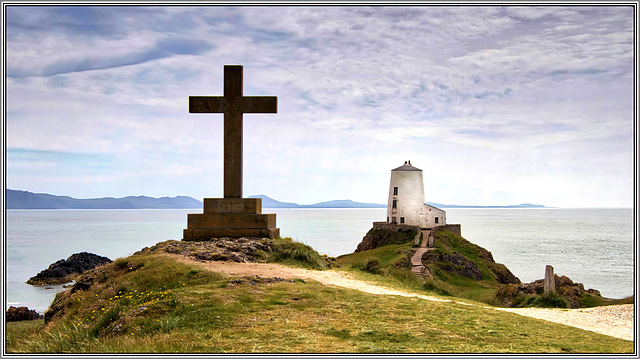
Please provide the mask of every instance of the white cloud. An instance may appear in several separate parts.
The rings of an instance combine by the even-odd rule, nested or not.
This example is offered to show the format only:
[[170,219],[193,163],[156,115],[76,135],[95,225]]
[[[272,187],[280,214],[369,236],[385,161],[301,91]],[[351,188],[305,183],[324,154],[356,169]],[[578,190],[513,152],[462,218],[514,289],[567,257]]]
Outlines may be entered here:
[[[278,115],[245,115],[245,195],[263,193],[281,200],[309,203],[338,198],[385,202],[389,170],[408,159],[431,174],[434,187],[429,200],[448,203],[493,204],[536,202],[553,205],[629,205],[632,191],[633,57],[633,14],[621,7],[418,7],[190,7],[88,8],[78,13],[64,8],[13,13],[8,23],[7,148],[114,157],[103,164],[107,173],[86,169],[77,190],[90,197],[92,178],[103,195],[190,195],[197,197],[221,195],[222,115],[188,115],[187,98],[191,95],[222,96],[222,65],[244,64],[244,95],[279,96]],[[29,170],[27,161],[10,160],[7,175],[11,187],[40,191],[37,171],[60,179],[46,191],[74,196],[74,178],[41,163]],[[61,166],[69,173],[79,173],[83,156]]]

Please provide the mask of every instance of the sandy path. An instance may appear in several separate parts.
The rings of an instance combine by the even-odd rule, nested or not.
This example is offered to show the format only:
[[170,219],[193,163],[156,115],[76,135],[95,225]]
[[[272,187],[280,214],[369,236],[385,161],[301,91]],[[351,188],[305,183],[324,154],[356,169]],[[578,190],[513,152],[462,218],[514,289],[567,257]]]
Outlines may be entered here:
[[417,297],[423,299],[435,301],[446,301],[436,297],[417,294],[382,286],[375,285],[364,281],[352,278],[348,273],[332,271],[320,271],[297,268],[271,263],[240,263],[224,261],[199,261],[181,255],[171,254],[174,258],[183,263],[200,265],[212,271],[221,272],[233,275],[245,276],[246,275],[257,275],[261,277],[273,277],[310,279],[315,280],[325,285],[332,285],[354,289],[373,294],[394,295],[398,295],[410,297]]
[[[176,254],[169,254],[174,258],[183,263],[199,265],[213,271],[242,276],[249,275],[257,275],[261,277],[271,277],[311,279],[326,285],[332,285],[359,290],[367,293],[385,295],[397,295],[409,297],[415,297],[427,300],[453,302],[435,297],[423,295],[372,284],[355,278],[344,272],[307,270],[300,268],[295,268],[273,263],[241,263],[222,261],[200,261]],[[634,309],[632,304],[579,309],[510,308],[503,308],[485,307],[519,314],[571,326],[627,340],[633,340],[634,328]],[[461,304],[467,303],[457,302]]]
[[495,309],[512,312],[522,315],[568,325],[587,330],[623,339],[634,341],[634,304],[626,304],[624,305],[617,305],[578,309],[557,309],[535,308],[495,308]]

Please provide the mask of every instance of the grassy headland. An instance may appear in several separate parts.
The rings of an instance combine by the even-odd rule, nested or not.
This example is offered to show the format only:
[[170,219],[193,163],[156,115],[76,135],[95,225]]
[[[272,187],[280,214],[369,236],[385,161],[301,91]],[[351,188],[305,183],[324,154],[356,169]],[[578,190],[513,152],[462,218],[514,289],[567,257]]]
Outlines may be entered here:
[[[7,351],[13,353],[402,353],[633,353],[633,342],[480,306],[449,302],[436,302],[406,297],[368,294],[355,290],[323,285],[314,281],[290,278],[233,277],[176,261],[160,247],[156,250],[145,250],[83,274],[80,278],[90,285],[81,290],[71,290],[58,294],[51,307],[57,312],[44,327],[43,320],[7,323]],[[360,272],[363,276],[419,293],[430,294],[419,282],[406,275],[405,268],[395,265],[404,260],[405,244],[396,244],[371,250],[368,259],[361,253],[345,260],[342,268]],[[285,243],[289,248],[280,260],[302,263],[319,259],[295,244]],[[367,264],[373,258],[378,258],[377,271],[369,268],[374,274],[358,269],[359,263]],[[266,260],[274,259],[267,253]]]

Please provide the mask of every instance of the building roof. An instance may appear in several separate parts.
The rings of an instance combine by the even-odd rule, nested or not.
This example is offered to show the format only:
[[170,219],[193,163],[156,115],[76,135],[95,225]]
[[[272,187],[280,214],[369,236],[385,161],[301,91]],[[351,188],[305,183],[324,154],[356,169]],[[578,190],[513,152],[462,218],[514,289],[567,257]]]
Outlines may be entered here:
[[401,166],[392,170],[393,171],[423,171],[411,165],[410,161],[405,161],[404,165]]

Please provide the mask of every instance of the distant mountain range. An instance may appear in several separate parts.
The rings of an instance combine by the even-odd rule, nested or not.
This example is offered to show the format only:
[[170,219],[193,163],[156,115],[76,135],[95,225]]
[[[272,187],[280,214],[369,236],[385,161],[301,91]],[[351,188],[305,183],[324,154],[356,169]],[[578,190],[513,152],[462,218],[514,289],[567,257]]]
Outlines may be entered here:
[[202,208],[202,202],[186,196],[154,198],[143,196],[131,196],[120,198],[112,198],[112,197],[88,199],[78,199],[66,196],[58,196],[42,193],[36,193],[6,189],[6,208],[9,209],[159,209]]
[[429,202],[425,202],[428,204],[438,208],[549,208],[543,205],[531,204],[525,203],[516,205],[496,206],[484,206],[466,205],[444,204],[435,203]]
[[306,205],[302,205],[290,202],[281,202],[273,199],[265,195],[253,195],[248,198],[262,198],[262,208],[386,208],[387,204],[365,203],[355,202],[351,200],[335,200]]
[[[66,196],[59,196],[48,194],[6,189],[6,209],[13,209],[177,209],[202,208],[202,202],[191,197],[185,196],[155,198],[144,196],[131,196],[120,198],[111,197],[87,199],[78,199]],[[387,204],[363,203],[348,200],[335,200],[306,205],[289,202],[281,202],[264,195],[253,195],[248,198],[262,198],[262,208],[386,208]],[[506,206],[479,206],[449,205],[427,202],[431,205],[440,208],[546,208],[542,205],[525,204]]]

